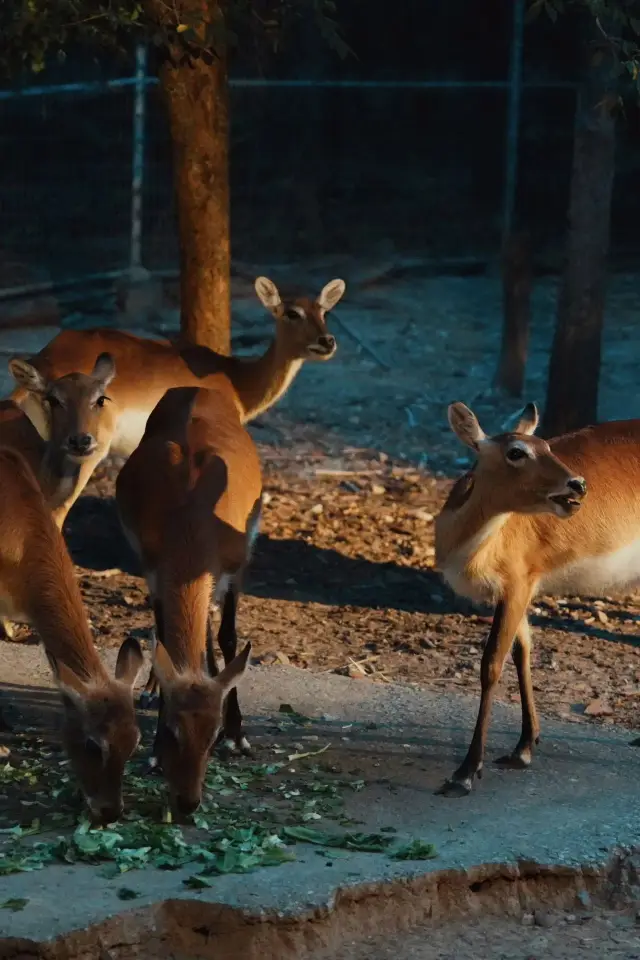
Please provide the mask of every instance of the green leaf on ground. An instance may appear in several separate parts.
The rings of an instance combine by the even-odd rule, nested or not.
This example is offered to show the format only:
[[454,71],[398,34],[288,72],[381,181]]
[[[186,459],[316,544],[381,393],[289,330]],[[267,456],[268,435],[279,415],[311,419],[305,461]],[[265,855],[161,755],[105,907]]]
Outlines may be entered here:
[[29,902],[29,898],[10,898],[0,904],[0,908],[12,911],[13,912],[18,912],[23,910]]
[[395,860],[426,860],[436,858],[438,855],[434,845],[420,840],[414,840],[400,847],[390,853],[390,857]]
[[183,884],[190,889],[198,890],[213,887],[212,883],[203,876],[192,875],[183,880]]
[[122,887],[117,891],[117,895],[120,900],[126,901],[136,899],[142,895],[138,892],[128,887]]
[[309,827],[299,826],[284,826],[281,831],[284,837],[295,841],[313,844],[320,846],[341,848],[366,852],[384,852],[391,842],[391,839],[380,834],[367,834],[358,832],[354,833],[333,834]]

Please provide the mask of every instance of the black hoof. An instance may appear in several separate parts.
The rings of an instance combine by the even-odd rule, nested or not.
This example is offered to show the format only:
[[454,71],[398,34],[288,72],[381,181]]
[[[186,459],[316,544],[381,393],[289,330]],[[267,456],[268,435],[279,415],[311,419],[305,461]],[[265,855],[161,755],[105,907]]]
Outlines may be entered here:
[[435,791],[435,794],[455,798],[460,798],[468,796],[472,792],[473,780],[472,776],[459,779],[453,778],[446,780],[442,786]]
[[216,749],[219,755],[226,758],[236,757],[241,755],[249,757],[252,757],[253,755],[249,742],[244,736],[234,738],[226,736],[223,736],[216,745]]
[[531,758],[517,753],[513,753],[496,759],[494,762],[497,766],[510,769],[523,770],[528,768],[531,763]]
[[148,759],[147,768],[149,775],[162,775],[162,769],[159,761],[156,756],[152,756]]

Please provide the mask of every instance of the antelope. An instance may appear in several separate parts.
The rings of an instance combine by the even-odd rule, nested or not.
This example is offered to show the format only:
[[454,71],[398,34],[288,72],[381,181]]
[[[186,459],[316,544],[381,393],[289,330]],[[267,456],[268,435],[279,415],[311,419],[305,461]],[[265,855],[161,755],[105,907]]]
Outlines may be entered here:
[[[0,445],[16,449],[25,459],[38,480],[57,526],[62,529],[66,517],[84,484],[78,486],[77,479],[82,472],[88,478],[108,450],[116,419],[104,393],[116,372],[111,356],[104,354],[98,358],[90,375],[69,374],[55,381],[46,381],[35,368],[20,358],[12,358],[9,363],[9,371],[24,390],[43,399],[48,418],[48,440],[43,440],[25,413],[11,400],[0,401]],[[13,626],[0,618],[0,636],[13,637]]]
[[21,454],[8,447],[0,448],[0,615],[16,621],[30,623],[40,636],[64,706],[63,744],[93,819],[102,823],[118,820],[122,812],[122,778],[125,764],[137,746],[140,737],[133,705],[133,686],[143,662],[140,646],[134,638],[126,639],[119,650],[114,678],[110,677],[95,648],[71,561],[61,534],[53,519],[33,472]]
[[[345,291],[345,282],[338,278],[327,283],[317,297],[282,297],[275,284],[265,276],[255,280],[256,293],[264,307],[270,311],[276,322],[276,335],[263,355],[256,357],[227,357],[201,346],[172,344],[168,341],[142,338],[123,331],[104,329],[62,331],[29,361],[45,377],[58,378],[72,371],[88,372],[95,356],[106,351],[115,359],[119,375],[112,386],[111,395],[118,414],[117,428],[111,444],[111,453],[127,458],[140,444],[149,414],[170,387],[208,387],[222,372],[230,382],[242,422],[250,421],[267,410],[284,395],[305,361],[327,361],[333,357],[337,348],[336,340],[327,330],[326,315],[341,299]],[[11,397],[27,414],[43,437],[47,436],[48,425],[38,396],[18,388]]]
[[44,377],[32,364],[16,356],[9,361],[9,370],[23,394],[37,404],[46,420],[45,441],[26,414],[11,400],[0,401],[0,444],[17,449],[24,457],[38,479],[45,498],[51,509],[57,526],[61,529],[69,511],[97,465],[108,453],[116,422],[115,410],[106,392],[116,373],[114,361],[108,353],[101,353],[88,374],[72,372],[53,379]]
[[[244,735],[236,687],[245,672],[251,648],[249,643],[237,657],[236,610],[242,577],[258,532],[261,507],[261,472],[257,449],[243,425],[233,388],[225,375],[209,378],[209,388],[183,387],[169,389],[149,417],[141,443],[122,468],[116,482],[116,501],[123,529],[139,560],[148,586],[156,623],[152,673],[159,682],[161,695],[153,758],[162,769],[169,787],[172,805],[181,816],[190,814],[199,806],[208,758],[222,727],[225,747],[249,753],[249,745]],[[213,654],[210,609],[212,595],[223,609],[217,640],[226,664],[219,675]]]
[[533,436],[539,422],[536,407],[531,403],[524,408],[512,432],[488,438],[473,412],[462,403],[453,403],[448,412],[450,428],[477,455],[476,465],[456,482],[436,522],[436,562],[448,583],[459,593],[475,600],[493,601],[497,606],[481,663],[481,702],[474,732],[465,760],[440,790],[453,795],[469,794],[476,776],[481,776],[492,701],[506,657],[512,647],[522,703],[522,734],[512,753],[497,762],[517,769],[529,767],[540,732],[531,679],[530,655],[531,643],[527,611],[533,596],[573,594],[601,595],[640,583],[640,420],[601,423],[548,441]]

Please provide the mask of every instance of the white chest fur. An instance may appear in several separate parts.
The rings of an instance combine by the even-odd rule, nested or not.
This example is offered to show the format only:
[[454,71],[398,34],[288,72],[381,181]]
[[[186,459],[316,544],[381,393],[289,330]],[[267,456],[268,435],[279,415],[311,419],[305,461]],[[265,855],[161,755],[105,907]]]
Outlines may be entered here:
[[458,594],[477,600],[488,599],[498,593],[500,586],[490,566],[478,562],[480,553],[491,537],[497,533],[506,521],[508,514],[502,514],[492,518],[484,527],[450,553],[441,570],[443,578]]
[[115,433],[111,445],[110,452],[117,456],[128,457],[138,446],[143,436],[147,421],[151,411],[146,409],[127,409],[119,416]]

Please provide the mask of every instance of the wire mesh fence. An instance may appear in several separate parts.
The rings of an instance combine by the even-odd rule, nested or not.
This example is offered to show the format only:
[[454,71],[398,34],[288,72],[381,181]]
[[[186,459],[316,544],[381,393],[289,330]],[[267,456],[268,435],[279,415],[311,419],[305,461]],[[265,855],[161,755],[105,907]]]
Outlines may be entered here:
[[[286,80],[233,78],[230,92],[232,233],[233,255],[246,262],[293,261],[329,254],[366,258],[397,255],[445,259],[494,258],[515,215],[545,239],[562,237],[566,214],[576,89],[568,80],[523,79],[516,17],[509,74],[503,80]],[[123,274],[140,263],[152,271],[176,270],[178,260],[168,127],[157,81],[147,74],[143,47],[134,62],[121,77],[78,80],[59,71],[52,83],[23,90],[0,90],[0,298],[44,284],[68,284],[95,276]],[[617,185],[614,240],[634,242],[628,233],[629,183],[637,176],[640,154],[635,141],[626,152]]]

